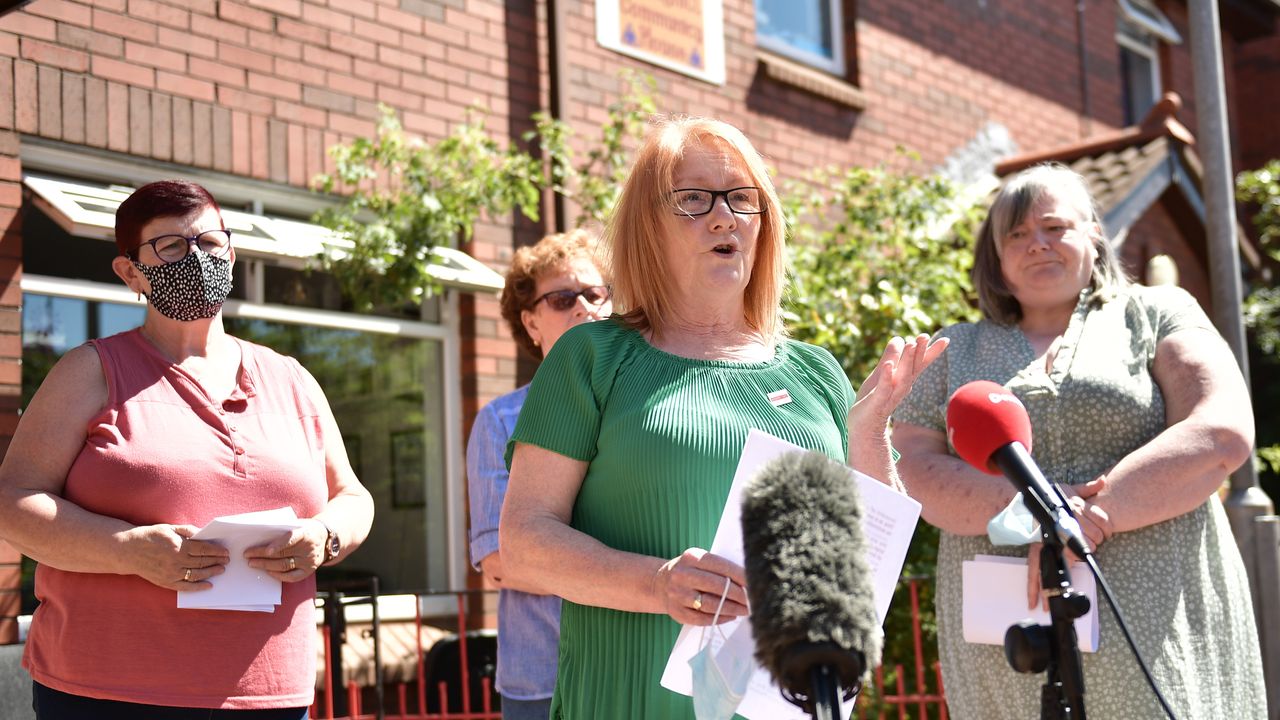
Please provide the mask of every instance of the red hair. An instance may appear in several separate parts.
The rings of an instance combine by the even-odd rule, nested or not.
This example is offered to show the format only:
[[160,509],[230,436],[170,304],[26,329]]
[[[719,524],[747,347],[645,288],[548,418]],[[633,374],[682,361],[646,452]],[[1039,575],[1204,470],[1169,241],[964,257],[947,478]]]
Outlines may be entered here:
[[115,216],[115,242],[121,255],[127,255],[138,248],[144,240],[141,236],[142,229],[149,223],[158,218],[174,217],[183,218],[211,207],[219,213],[219,220],[225,230],[225,223],[221,218],[220,208],[212,195],[203,187],[195,183],[182,180],[165,180],[147,184],[133,192],[117,209]]

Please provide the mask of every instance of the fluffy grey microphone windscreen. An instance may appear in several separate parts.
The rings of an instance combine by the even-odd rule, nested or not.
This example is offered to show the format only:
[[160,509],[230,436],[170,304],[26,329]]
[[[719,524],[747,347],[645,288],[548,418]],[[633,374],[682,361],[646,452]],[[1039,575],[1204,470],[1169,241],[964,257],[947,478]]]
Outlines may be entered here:
[[868,670],[879,665],[882,644],[862,526],[863,508],[850,470],[817,452],[789,452],[767,463],[744,490],[741,512],[748,597],[751,605],[750,620],[756,645],[756,659],[778,680],[790,648],[807,643],[832,642],[843,650],[861,653]]

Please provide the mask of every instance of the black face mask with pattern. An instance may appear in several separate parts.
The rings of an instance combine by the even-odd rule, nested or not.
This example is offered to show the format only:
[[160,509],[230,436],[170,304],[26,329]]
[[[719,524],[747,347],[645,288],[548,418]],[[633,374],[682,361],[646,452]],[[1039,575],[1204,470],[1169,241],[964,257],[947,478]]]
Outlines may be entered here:
[[215,257],[195,249],[184,258],[176,263],[153,266],[144,265],[135,261],[135,265],[151,285],[151,292],[147,297],[152,306],[165,317],[180,321],[190,321],[213,317],[221,308],[233,287],[229,260]]

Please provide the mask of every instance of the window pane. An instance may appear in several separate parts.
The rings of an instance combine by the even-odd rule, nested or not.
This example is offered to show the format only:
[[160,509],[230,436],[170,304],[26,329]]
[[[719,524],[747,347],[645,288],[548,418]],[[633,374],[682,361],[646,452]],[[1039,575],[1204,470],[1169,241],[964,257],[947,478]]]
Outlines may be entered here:
[[778,40],[795,49],[830,60],[835,60],[835,40],[836,30],[833,26],[830,0],[755,0],[757,35]]
[[23,348],[34,346],[46,348],[60,356],[68,350],[88,340],[88,302],[78,299],[32,295],[24,295],[23,316]]
[[337,568],[321,568],[321,579],[377,576],[385,592],[448,587],[446,515],[446,492],[442,349],[438,341],[226,317],[227,332],[294,357],[313,374],[324,389],[338,423],[356,473],[374,497],[377,520],[366,542]]
[[[321,578],[365,577],[377,574],[384,592],[449,587],[447,529],[442,345],[439,341],[228,317],[223,319],[229,333],[294,357],[314,375],[325,392],[338,423],[354,469],[374,497],[377,521],[364,545],[336,568],[321,568]],[[55,362],[68,350],[92,338],[107,336],[139,325],[145,313],[142,307],[29,294],[24,294],[22,387],[24,408]],[[34,603],[26,583],[23,608],[29,610]]]
[[1134,51],[1121,45],[1120,49],[1125,109],[1125,125],[1135,125],[1151,110],[1157,100],[1154,82],[1156,68],[1153,59],[1143,54]]
[[104,337],[116,334],[142,325],[145,319],[145,307],[140,305],[121,305],[113,303],[93,303],[96,307],[97,325],[96,337]]

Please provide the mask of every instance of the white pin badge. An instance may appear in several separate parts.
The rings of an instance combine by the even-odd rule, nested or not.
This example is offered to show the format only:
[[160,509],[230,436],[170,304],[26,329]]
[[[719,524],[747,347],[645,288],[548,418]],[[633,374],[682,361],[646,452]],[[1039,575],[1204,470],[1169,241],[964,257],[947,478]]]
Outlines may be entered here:
[[773,406],[778,407],[789,403],[792,401],[791,397],[786,389],[781,389],[768,394],[767,399]]

